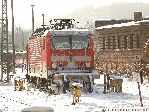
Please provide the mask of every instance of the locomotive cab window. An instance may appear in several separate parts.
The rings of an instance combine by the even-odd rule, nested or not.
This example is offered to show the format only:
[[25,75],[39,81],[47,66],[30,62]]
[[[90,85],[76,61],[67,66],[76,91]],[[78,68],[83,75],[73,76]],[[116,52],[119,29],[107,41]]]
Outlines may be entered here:
[[52,37],[52,46],[53,48],[58,50],[63,49],[70,49],[70,45],[69,38],[68,36],[54,36],[56,37]]
[[87,36],[72,36],[72,49],[87,49],[89,46],[89,37]]
[[52,48],[55,49],[59,50],[62,49],[88,49],[89,45],[89,37],[87,36],[56,36],[52,37]]

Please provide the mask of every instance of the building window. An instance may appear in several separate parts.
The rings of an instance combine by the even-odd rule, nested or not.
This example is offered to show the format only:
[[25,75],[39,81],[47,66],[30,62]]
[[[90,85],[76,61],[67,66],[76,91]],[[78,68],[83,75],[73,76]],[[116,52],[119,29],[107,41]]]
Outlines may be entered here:
[[133,49],[133,34],[130,34],[130,49]]
[[116,45],[115,40],[115,36],[113,36],[113,49],[115,49]]
[[140,35],[138,33],[136,38],[137,40],[137,48],[141,48],[141,44]]
[[103,37],[103,50],[105,50],[105,37]]
[[118,49],[121,49],[121,36],[118,36]]
[[108,50],[109,50],[111,46],[111,41],[109,36],[108,38]]
[[127,49],[127,36],[125,34],[124,39],[124,49]]

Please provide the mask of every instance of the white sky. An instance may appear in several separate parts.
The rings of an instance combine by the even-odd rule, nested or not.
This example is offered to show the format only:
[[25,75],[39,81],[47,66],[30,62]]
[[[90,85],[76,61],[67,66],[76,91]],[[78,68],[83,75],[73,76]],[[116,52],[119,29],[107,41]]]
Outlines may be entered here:
[[[31,29],[32,27],[32,10],[31,5],[33,4],[35,5],[34,10],[35,16],[34,14],[35,20],[35,25],[43,20],[42,19],[42,14],[45,14],[45,18],[51,16],[52,19],[52,15],[59,14],[65,14],[70,12],[80,7],[87,5],[93,5],[97,7],[98,6],[108,5],[114,2],[144,2],[149,3],[149,1],[147,0],[13,0],[14,2],[14,14],[15,24],[18,25],[20,24],[21,27],[25,29]],[[9,25],[9,29],[11,29],[11,0],[7,0],[8,2],[8,11]],[[1,13],[2,13],[1,9],[2,9],[0,4],[0,19],[2,15]]]

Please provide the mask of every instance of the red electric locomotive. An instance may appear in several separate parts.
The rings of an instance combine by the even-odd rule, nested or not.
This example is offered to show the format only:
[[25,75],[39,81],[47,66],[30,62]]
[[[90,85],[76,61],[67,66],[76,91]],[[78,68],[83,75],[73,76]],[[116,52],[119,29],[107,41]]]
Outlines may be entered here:
[[36,30],[28,41],[27,48],[27,79],[31,81],[33,83],[38,87],[43,88],[47,88],[45,89],[56,87],[62,87],[64,92],[70,88],[70,86],[73,82],[77,82],[81,83],[86,90],[90,92],[93,90],[93,85],[94,79],[99,79],[100,77],[98,70],[94,70],[94,36],[89,30],[80,28],[74,28],[74,26],[72,23],[72,19],[55,19],[56,24],[52,24],[50,28],[40,28]]

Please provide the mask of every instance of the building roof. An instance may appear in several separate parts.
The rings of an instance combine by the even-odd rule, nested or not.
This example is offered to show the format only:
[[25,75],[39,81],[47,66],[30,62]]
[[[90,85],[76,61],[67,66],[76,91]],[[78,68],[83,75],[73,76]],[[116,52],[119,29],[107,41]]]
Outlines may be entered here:
[[139,21],[135,22],[133,21],[125,23],[118,24],[110,25],[103,26],[95,28],[95,30],[99,30],[106,29],[119,27],[130,26],[144,25],[149,25],[149,20],[141,20],[143,21]]
[[130,20],[134,20],[132,19],[99,19],[95,21],[110,21],[108,22],[115,21],[119,21]]

